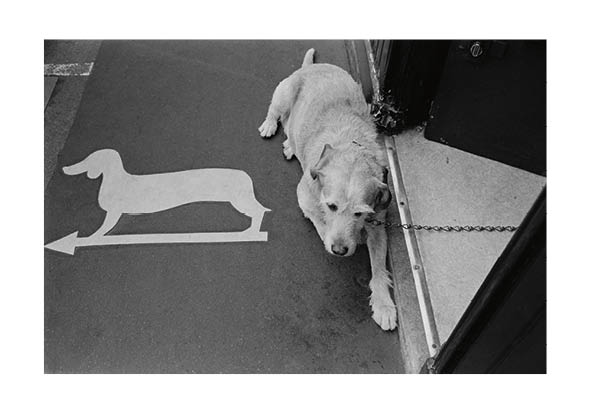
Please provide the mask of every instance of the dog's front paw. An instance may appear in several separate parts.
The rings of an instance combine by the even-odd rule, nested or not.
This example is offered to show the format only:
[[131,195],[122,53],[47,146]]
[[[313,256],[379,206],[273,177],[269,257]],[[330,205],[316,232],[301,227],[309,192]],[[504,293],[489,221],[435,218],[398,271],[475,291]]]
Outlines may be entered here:
[[277,127],[277,122],[269,119],[265,119],[265,120],[258,129],[260,133],[260,136],[264,138],[268,138],[274,135],[276,131]]
[[395,306],[391,304],[374,304],[372,307],[373,313],[372,317],[377,324],[384,330],[394,330],[397,326],[397,311]]

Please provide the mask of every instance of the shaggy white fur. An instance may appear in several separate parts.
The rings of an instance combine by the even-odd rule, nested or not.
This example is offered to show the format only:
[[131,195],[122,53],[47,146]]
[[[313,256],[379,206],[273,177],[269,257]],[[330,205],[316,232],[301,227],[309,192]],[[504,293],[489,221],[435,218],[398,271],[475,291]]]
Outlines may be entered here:
[[283,144],[283,154],[289,160],[295,156],[299,161],[303,170],[303,176],[297,188],[298,202],[305,216],[312,221],[328,253],[340,256],[349,256],[354,253],[358,244],[368,242],[372,271],[370,304],[373,311],[373,319],[385,330],[395,329],[397,324],[397,313],[390,294],[391,275],[386,268],[387,236],[383,226],[376,227],[365,223],[368,216],[384,220],[385,210],[391,199],[387,183],[387,162],[383,147],[378,141],[378,137],[360,86],[351,77],[345,70],[331,64],[313,64],[314,49],[310,49],[306,54],[301,68],[280,83],[275,90],[265,119],[259,130],[262,137],[269,138],[275,134],[278,120],[282,123],[287,138]]

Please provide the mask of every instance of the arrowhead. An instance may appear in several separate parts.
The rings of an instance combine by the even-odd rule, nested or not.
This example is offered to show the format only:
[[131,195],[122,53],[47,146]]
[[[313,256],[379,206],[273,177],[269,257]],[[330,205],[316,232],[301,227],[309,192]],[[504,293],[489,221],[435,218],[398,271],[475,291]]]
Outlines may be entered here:
[[75,252],[78,231],[73,233],[55,241],[45,245],[45,248],[64,253],[74,255],[74,250]]

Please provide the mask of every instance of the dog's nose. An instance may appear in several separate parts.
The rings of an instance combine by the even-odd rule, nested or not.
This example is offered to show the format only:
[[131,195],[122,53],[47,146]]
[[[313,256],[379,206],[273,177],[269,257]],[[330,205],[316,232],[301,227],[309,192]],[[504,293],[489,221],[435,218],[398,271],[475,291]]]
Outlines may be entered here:
[[346,254],[348,252],[348,248],[345,246],[341,246],[333,244],[331,247],[331,250],[334,254],[342,256]]

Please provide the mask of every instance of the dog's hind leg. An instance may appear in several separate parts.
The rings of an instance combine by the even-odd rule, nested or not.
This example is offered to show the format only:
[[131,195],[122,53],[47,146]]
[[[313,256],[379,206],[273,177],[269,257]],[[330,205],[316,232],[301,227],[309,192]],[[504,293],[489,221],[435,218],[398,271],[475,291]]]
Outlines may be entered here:
[[264,216],[265,209],[251,217],[251,223],[250,227],[244,232],[260,232],[261,227]]
[[297,96],[300,86],[298,81],[292,75],[279,83],[273,94],[266,118],[259,128],[260,135],[264,138],[269,138],[275,134],[278,120],[289,112]]
[[[292,75],[279,83],[273,94],[272,100],[265,120],[259,128],[260,135],[265,138],[271,137],[275,134],[277,127],[277,121],[281,118],[282,122],[288,115],[296,99],[302,85],[302,81],[300,77],[296,75]],[[302,65],[302,67],[313,64],[315,50],[312,48],[306,52]],[[288,137],[284,143],[284,156],[289,160],[293,157],[294,152]]]
[[105,218],[101,227],[94,232],[90,237],[99,237],[104,235],[112,229],[116,225],[122,214],[121,212],[117,211],[107,211]]
[[260,232],[265,212],[272,210],[266,208],[257,201],[254,194],[254,190],[251,189],[250,194],[246,195],[246,199],[234,199],[229,201],[235,209],[251,218],[251,223],[249,227],[242,232]]

